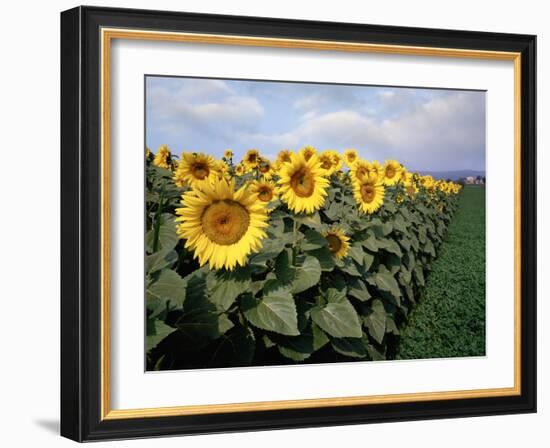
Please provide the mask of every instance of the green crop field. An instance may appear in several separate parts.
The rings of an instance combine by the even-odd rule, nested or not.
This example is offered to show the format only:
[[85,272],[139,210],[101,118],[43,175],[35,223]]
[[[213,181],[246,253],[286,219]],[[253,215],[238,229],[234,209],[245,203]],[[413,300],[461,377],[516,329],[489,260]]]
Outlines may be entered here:
[[398,359],[409,359],[469,356],[481,356],[485,354],[485,188],[481,186],[466,186],[460,199],[459,207],[448,229],[448,234],[433,265],[419,304],[412,311],[407,326],[402,330]]

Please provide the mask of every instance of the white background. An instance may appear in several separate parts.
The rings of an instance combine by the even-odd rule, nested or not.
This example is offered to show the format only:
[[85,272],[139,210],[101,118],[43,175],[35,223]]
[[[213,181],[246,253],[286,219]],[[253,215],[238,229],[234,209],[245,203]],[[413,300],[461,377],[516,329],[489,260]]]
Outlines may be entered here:
[[[69,446],[72,442],[58,438],[59,348],[59,11],[77,5],[69,1],[35,2],[28,1],[3,5],[1,36],[3,60],[0,76],[2,122],[2,218],[1,225],[3,317],[0,327],[2,345],[0,383],[1,442],[7,446]],[[461,1],[452,3],[433,1],[358,2],[341,0],[337,2],[301,1],[211,1],[207,0],[114,2],[105,0],[88,4],[249,15],[344,21],[411,26],[419,26],[538,34],[538,111],[539,230],[548,225],[550,204],[543,206],[549,186],[542,174],[550,168],[549,158],[544,149],[548,142],[544,124],[550,121],[548,90],[545,85],[550,57],[546,40],[550,34],[550,28],[543,2],[528,1],[498,2]],[[550,273],[544,252],[550,250],[550,238],[540,231],[539,239],[539,413],[534,415],[491,417],[253,433],[119,442],[103,446],[178,446],[203,447],[221,445],[225,447],[299,445],[333,446],[344,442],[375,446],[452,447],[492,445],[502,447],[524,445],[543,446],[548,443],[550,414],[547,409],[550,398],[544,377],[548,366],[542,347],[550,343],[550,333],[542,328],[542,321],[548,322],[549,314],[543,303]]]
[[[501,197],[513,198],[514,152],[513,62],[364,54],[303,51],[288,49],[267,48],[262,50],[232,46],[208,46],[178,43],[131,41],[114,41],[111,51],[112,133],[112,250],[111,254],[112,408],[119,409],[302,399],[513,387],[514,233],[514,201],[502,202]],[[487,172],[491,180],[487,187],[487,333],[486,356],[462,359],[322,364],[315,365],[195,370],[147,373],[143,372],[143,342],[144,338],[143,283],[135,280],[143,277],[143,227],[144,203],[143,154],[135,149],[143,147],[144,75],[148,73],[197,76],[224,77],[242,77],[244,71],[249,78],[307,81],[441,87],[487,90]],[[330,378],[346,378],[346,381],[329,381]]]

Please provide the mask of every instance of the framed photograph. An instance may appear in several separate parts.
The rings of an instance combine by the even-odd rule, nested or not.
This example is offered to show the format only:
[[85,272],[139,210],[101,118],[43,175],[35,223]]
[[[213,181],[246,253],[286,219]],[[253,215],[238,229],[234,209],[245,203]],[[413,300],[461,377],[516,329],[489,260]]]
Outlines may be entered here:
[[61,13],[61,221],[62,227],[61,434],[78,441],[536,412],[536,213],[535,170],[536,95],[535,36],[153,11],[79,7]]

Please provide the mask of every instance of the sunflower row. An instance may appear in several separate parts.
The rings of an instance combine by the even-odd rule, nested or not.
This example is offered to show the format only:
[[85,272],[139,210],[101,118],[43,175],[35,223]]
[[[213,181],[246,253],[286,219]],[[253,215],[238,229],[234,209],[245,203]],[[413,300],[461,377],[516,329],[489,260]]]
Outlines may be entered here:
[[[176,209],[177,233],[185,242],[185,247],[193,252],[202,267],[208,262],[211,269],[229,269],[246,265],[248,256],[260,250],[267,235],[270,212],[281,205],[296,214],[311,214],[324,208],[330,187],[339,186],[353,196],[360,214],[369,215],[376,213],[383,206],[387,188],[398,193],[394,199],[399,203],[406,199],[413,200],[420,189],[437,200],[437,194],[454,195],[460,191],[461,185],[410,172],[396,160],[388,160],[383,163],[361,159],[355,149],[347,149],[342,155],[332,150],[319,152],[309,145],[296,152],[285,150],[280,151],[275,161],[271,161],[254,149],[248,150],[241,161],[235,163],[233,151],[226,150],[222,159],[217,160],[204,153],[184,152],[179,161],[164,144],[155,155],[147,148],[146,157],[148,163],[171,171],[175,185],[182,189],[181,207]],[[349,237],[339,228],[334,227],[324,233],[329,248],[335,257],[342,258],[347,254]]]

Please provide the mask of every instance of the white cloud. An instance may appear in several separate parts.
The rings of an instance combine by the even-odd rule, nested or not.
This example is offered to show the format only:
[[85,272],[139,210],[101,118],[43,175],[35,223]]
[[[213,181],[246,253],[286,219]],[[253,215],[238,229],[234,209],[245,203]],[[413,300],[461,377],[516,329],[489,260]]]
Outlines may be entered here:
[[[371,115],[364,115],[354,110],[341,110],[320,115],[303,115],[302,120],[293,130],[284,133],[268,135],[249,133],[240,133],[240,141],[255,141],[257,146],[272,150],[286,147],[296,149],[309,143],[322,149],[329,148],[342,149],[353,146],[360,150],[363,157],[377,159],[396,158],[412,168],[435,170],[478,168],[484,165],[485,129],[485,116],[484,99],[481,94],[468,92],[453,92],[446,95],[418,103],[401,114],[381,121]],[[388,95],[393,100],[395,96]]]
[[238,95],[222,81],[216,80],[194,80],[197,82],[185,84],[175,92],[166,86],[154,86],[148,89],[147,98],[149,111],[157,126],[165,131],[177,134],[204,129],[211,133],[224,133],[231,127],[244,130],[251,130],[255,128],[256,124],[264,115],[264,109],[255,97]]

